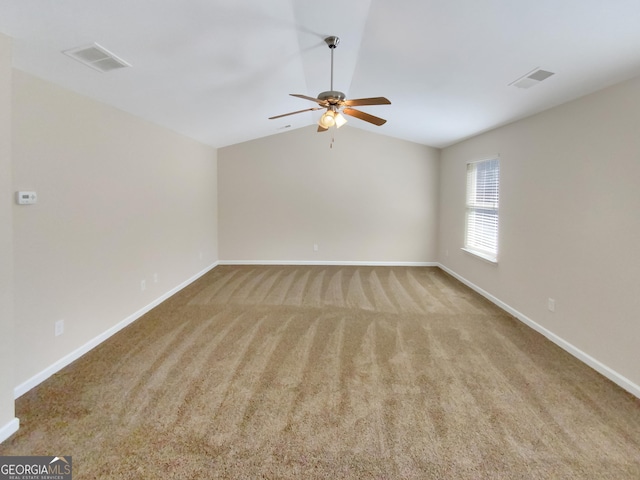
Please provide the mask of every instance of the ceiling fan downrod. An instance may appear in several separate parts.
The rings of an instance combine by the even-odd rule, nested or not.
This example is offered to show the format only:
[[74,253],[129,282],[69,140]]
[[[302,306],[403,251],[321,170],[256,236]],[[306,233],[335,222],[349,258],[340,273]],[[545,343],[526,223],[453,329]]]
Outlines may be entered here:
[[338,45],[340,41],[339,37],[335,36],[331,36],[326,38],[325,37],[325,41],[329,47],[331,51],[331,71],[330,86],[330,90],[333,91],[334,56],[334,50]]

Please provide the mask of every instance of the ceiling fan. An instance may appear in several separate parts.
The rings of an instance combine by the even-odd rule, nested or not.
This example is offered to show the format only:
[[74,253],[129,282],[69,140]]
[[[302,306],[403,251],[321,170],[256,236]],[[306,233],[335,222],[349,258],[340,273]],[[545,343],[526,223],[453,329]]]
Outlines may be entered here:
[[274,119],[305,112],[326,109],[326,112],[322,116],[318,122],[318,132],[322,132],[327,131],[330,127],[335,126],[339,128],[347,122],[342,114],[348,115],[373,124],[379,126],[385,124],[386,120],[355,109],[350,107],[359,106],[384,105],[392,104],[389,100],[384,97],[377,97],[347,100],[346,95],[342,92],[333,90],[333,53],[340,41],[337,36],[331,36],[324,39],[331,51],[331,90],[320,93],[317,98],[310,97],[300,94],[289,94],[292,96],[316,102],[319,106],[275,116],[268,119]]

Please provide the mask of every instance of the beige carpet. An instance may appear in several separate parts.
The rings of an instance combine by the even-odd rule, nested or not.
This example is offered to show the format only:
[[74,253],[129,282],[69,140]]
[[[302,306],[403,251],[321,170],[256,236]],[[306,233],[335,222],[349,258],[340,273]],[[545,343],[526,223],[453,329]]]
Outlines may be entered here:
[[493,479],[640,479],[640,401],[436,268],[320,267],[224,267],[220,266],[16,402],[22,429],[0,447],[0,455],[73,455],[74,479],[214,478]]

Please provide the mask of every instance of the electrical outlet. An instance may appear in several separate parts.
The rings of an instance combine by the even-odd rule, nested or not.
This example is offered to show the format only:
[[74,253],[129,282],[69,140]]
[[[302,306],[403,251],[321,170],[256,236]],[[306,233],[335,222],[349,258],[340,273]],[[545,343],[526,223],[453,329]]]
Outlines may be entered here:
[[154,283],[158,283],[159,279],[158,281],[158,274],[156,273],[154,273],[153,278]]
[[203,253],[201,250],[199,253],[199,259],[202,260],[203,258]]
[[64,332],[64,320],[59,320],[55,322],[55,326],[54,333],[55,331],[55,336],[59,336],[63,334]]
[[318,252],[319,248],[318,244],[314,244],[313,246],[313,250],[314,252]]
[[548,310],[552,312],[555,312],[555,299],[549,298],[548,299]]
[[145,291],[146,289],[146,280],[142,280],[140,284],[141,287],[141,291]]

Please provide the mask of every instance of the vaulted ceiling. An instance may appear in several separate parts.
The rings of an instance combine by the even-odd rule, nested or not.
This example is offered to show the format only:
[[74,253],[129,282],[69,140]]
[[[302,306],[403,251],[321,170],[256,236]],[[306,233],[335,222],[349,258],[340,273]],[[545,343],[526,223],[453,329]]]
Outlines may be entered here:
[[[309,112],[268,121],[270,116],[315,106],[311,102],[289,96],[290,92],[313,96],[330,88],[330,51],[323,39],[331,34],[341,38],[334,59],[334,89],[345,92],[348,98],[387,96],[393,105],[364,107],[360,109],[389,120],[380,128],[350,117],[348,125],[440,148],[640,74],[640,0],[182,0],[0,0],[0,31],[14,39],[14,67],[189,136],[216,148],[314,124],[322,112]],[[103,74],[89,68],[60,52],[96,42],[132,65]],[[508,85],[538,67],[555,74],[528,90]]]

